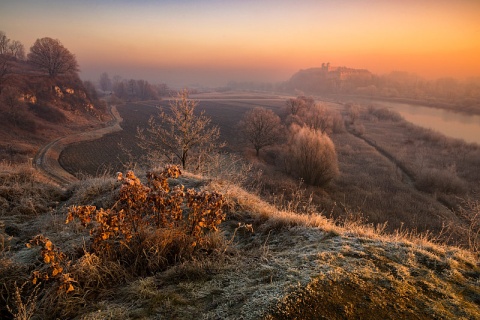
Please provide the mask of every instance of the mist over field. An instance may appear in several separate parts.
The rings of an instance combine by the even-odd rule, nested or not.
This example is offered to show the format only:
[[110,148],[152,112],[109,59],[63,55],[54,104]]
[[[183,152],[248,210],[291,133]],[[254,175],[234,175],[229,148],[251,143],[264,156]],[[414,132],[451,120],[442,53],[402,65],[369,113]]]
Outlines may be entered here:
[[287,80],[293,73],[301,69],[319,67],[322,62],[329,62],[334,66],[345,66],[358,69],[367,69],[376,74],[385,74],[394,71],[404,71],[428,78],[453,77],[461,79],[480,76],[480,41],[479,2],[474,0],[448,1],[406,1],[398,2],[369,0],[365,1],[260,1],[135,1],[49,1],[43,3],[28,1],[2,1],[1,10],[2,29],[11,38],[20,41],[28,49],[36,39],[46,36],[59,40],[76,55],[80,65],[80,75],[85,80],[95,81],[103,71],[124,77],[141,78],[154,83],[166,83],[175,88],[195,84],[206,86],[220,86],[232,81],[278,82]]

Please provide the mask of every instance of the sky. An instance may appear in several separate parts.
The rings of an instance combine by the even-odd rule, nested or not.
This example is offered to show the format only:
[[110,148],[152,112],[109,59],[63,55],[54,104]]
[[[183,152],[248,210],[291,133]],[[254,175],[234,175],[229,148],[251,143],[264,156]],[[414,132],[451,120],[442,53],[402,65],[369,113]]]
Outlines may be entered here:
[[414,73],[426,78],[454,77],[460,79],[480,76],[480,0],[229,0],[141,0],[137,1],[117,0],[102,1],[82,0],[0,0],[0,28],[10,39],[22,42],[28,52],[36,39],[46,37],[57,39],[75,55],[80,66],[81,79],[97,81],[102,72],[127,78],[144,79],[154,83],[166,83],[171,86],[203,85],[218,86],[233,81],[277,82],[288,80],[297,70],[320,66],[324,61],[336,66],[366,69],[379,75],[399,70]]

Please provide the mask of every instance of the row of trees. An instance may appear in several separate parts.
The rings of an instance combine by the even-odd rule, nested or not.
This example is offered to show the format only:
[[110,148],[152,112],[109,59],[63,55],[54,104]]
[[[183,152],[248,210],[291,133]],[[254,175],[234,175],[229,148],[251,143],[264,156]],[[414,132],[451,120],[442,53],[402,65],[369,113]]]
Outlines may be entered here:
[[[258,158],[261,150],[269,146],[278,145],[282,151],[277,154],[278,164],[286,173],[301,179],[308,184],[322,186],[329,182],[338,175],[337,157],[334,145],[327,133],[342,130],[341,126],[328,119],[337,118],[335,114],[326,110],[323,106],[316,104],[313,99],[304,97],[287,100],[285,113],[283,122],[272,110],[258,107],[246,112],[238,127],[244,138],[255,150]],[[220,141],[220,132],[218,126],[210,126],[210,119],[203,112],[196,115],[195,112],[198,102],[188,98],[188,91],[183,91],[178,94],[177,98],[171,101],[168,113],[161,110],[157,118],[151,118],[148,123],[148,128],[138,129],[137,137],[139,146],[147,151],[149,160],[162,161],[169,163],[180,163],[184,169],[198,170],[202,163],[209,161],[209,157],[224,146]],[[318,118],[311,121],[311,114],[316,114]],[[292,114],[292,105],[296,106]]]
[[125,100],[158,100],[161,96],[165,96],[171,93],[167,85],[165,84],[152,85],[148,81],[140,79],[141,80],[129,79],[122,79],[118,74],[111,78],[107,72],[103,72],[100,76],[99,81],[99,89],[105,93],[109,92],[115,95],[117,98]]
[[276,157],[277,163],[286,173],[302,179],[306,184],[321,186],[325,185],[338,175],[338,162],[334,145],[329,137],[329,133],[344,131],[343,122],[340,114],[329,111],[322,105],[315,103],[314,98],[301,96],[300,97],[288,99],[285,106],[283,123],[279,116],[269,109],[258,107],[247,112],[239,123],[238,126],[245,140],[249,142],[254,148],[258,158],[261,149],[270,146],[278,145]]

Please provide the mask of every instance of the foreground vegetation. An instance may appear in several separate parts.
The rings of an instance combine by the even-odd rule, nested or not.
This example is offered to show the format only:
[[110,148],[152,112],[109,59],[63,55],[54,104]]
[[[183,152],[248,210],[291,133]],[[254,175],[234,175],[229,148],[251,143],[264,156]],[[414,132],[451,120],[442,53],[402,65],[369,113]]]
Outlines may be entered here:
[[[0,294],[2,318],[70,318],[93,319],[118,318],[146,318],[189,319],[194,314],[210,319],[309,319],[313,317],[329,319],[355,319],[361,317],[376,319],[418,318],[423,319],[480,318],[478,279],[480,275],[477,256],[471,252],[429,241],[426,237],[413,236],[405,231],[386,235],[381,228],[351,220],[333,221],[316,212],[304,214],[280,210],[241,188],[224,180],[214,180],[186,173],[178,177],[176,168],[154,170],[140,181],[131,173],[120,177],[106,176],[74,183],[63,191],[42,181],[38,174],[27,167],[10,166],[4,163],[0,169],[2,185],[0,278],[3,284]],[[25,209],[36,203],[43,203],[34,210]],[[154,208],[168,208],[167,211],[150,211]],[[175,210],[182,203],[183,213]],[[50,187],[47,197],[42,191]]]
[[[261,197],[281,209],[309,212],[320,212],[335,219],[355,219],[369,223],[386,225],[386,230],[392,232],[401,228],[418,233],[431,233],[446,243],[470,247],[472,242],[471,236],[478,240],[478,226],[467,232],[475,224],[461,213],[478,200],[478,156],[480,149],[476,145],[445,137],[437,133],[416,127],[403,120],[400,115],[380,107],[352,104],[343,105],[329,102],[316,102],[315,107],[301,108],[291,103],[299,100],[306,99],[305,103],[312,103],[308,97],[285,99],[237,94],[231,98],[200,99],[198,108],[212,119],[212,124],[220,128],[220,141],[227,141],[225,149],[230,155],[221,154],[209,158],[208,167],[202,168],[195,162],[193,168],[209,174],[223,166],[225,172],[233,168],[243,167],[246,171],[241,179],[247,179]],[[60,159],[63,166],[79,177],[94,176],[104,171],[113,172],[135,167],[142,154],[134,138],[138,127],[145,126],[150,116],[155,114],[157,102],[129,104],[118,107],[124,119],[122,131],[91,142],[69,146],[62,154]],[[302,182],[300,168],[297,164],[303,160],[294,156],[296,151],[288,141],[299,137],[299,129],[285,130],[274,140],[275,144],[262,147],[257,157],[254,144],[243,138],[238,124],[239,120],[253,112],[255,107],[271,110],[280,116],[281,123],[305,126],[327,134],[334,146],[339,168],[329,167],[332,179],[323,187],[308,186],[312,171],[307,169]],[[168,107],[169,101],[164,101],[161,106]],[[326,140],[321,144],[327,146],[331,143]],[[316,159],[323,159],[320,153]]]
[[[479,318],[478,261],[479,215],[475,181],[466,174],[476,160],[477,147],[434,137],[431,133],[420,134],[432,154],[441,154],[448,145],[456,149],[456,157],[444,158],[444,163],[458,163],[459,171],[453,171],[424,158],[420,167],[387,141],[394,136],[404,150],[418,142],[408,135],[412,128],[392,111],[357,105],[317,105],[312,98],[300,97],[287,100],[286,108],[261,108],[252,109],[253,102],[248,102],[243,110],[252,110],[236,128],[246,129],[249,115],[261,124],[244,131],[246,143],[235,145],[240,155],[215,153],[195,158],[195,166],[179,162],[196,172],[180,176],[178,167],[158,168],[145,172],[133,161],[123,162],[123,167],[136,169],[121,175],[106,173],[101,177],[85,179],[62,190],[49,184],[28,166],[18,167],[2,164],[2,237],[0,278],[5,284],[0,293],[5,305],[0,311],[5,317],[24,318],[188,318],[200,312],[205,318],[287,319],[332,318]],[[248,140],[251,133],[262,138],[261,123],[266,120],[278,126],[276,139]],[[169,152],[185,151],[181,134],[177,134],[178,142],[168,151],[166,141],[160,146]],[[437,170],[432,180],[424,179],[423,172]],[[187,109],[184,119],[195,119],[193,108]],[[127,160],[136,159],[135,154],[123,147]],[[138,132],[127,120],[124,131]],[[140,115],[148,120],[149,114],[143,107]],[[137,114],[141,104],[136,104],[132,114]],[[187,123],[179,127],[190,133]],[[461,245],[464,249],[449,246],[445,243]]]

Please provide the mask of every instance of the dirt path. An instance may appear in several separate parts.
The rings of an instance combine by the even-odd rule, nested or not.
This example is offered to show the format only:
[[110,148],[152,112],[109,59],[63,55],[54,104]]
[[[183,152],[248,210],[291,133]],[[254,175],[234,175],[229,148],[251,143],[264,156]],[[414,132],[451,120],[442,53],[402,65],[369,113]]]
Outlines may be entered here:
[[347,132],[360,139],[367,143],[369,145],[373,147],[376,151],[395,165],[397,169],[401,172],[402,176],[402,181],[414,188],[415,188],[414,181],[414,173],[412,172],[401,163],[391,154],[380,146],[376,144],[375,140],[369,139],[364,136],[357,133],[350,128],[346,128]]
[[123,120],[118,112],[116,106],[112,106],[110,112],[112,116],[112,120],[107,123],[105,127],[90,131],[72,134],[57,139],[49,143],[40,149],[35,156],[33,164],[36,169],[54,182],[63,187],[78,180],[77,178],[65,170],[59,163],[59,157],[64,148],[70,144],[85,141],[95,140],[107,134],[122,130],[120,124]]

